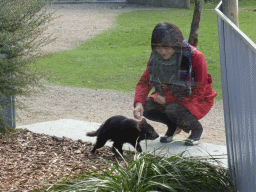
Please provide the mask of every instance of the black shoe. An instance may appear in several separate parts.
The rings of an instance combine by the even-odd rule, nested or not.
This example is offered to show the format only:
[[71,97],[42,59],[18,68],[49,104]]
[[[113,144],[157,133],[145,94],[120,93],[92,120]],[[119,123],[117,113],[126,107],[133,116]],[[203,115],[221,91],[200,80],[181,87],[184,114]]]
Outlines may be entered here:
[[202,129],[200,130],[196,130],[198,131],[192,130],[192,132],[188,139],[185,140],[185,145],[188,146],[198,145],[200,141],[200,138],[204,136],[204,130]]
[[163,143],[169,143],[173,141],[173,136],[169,136],[165,135],[166,136],[160,137],[160,142]]
[[185,140],[185,145],[188,146],[192,146],[197,145],[201,142],[200,141],[199,139],[191,139],[187,138],[189,139]]

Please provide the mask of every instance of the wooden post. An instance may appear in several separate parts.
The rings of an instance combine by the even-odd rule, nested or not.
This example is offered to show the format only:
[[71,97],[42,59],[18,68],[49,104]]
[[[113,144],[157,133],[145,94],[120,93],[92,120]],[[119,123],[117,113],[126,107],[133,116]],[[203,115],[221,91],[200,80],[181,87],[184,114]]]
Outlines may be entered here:
[[189,38],[188,43],[196,47],[198,42],[198,37],[200,24],[202,12],[203,4],[204,4],[204,0],[196,0],[195,3],[194,13],[193,18],[191,25],[191,29]]
[[227,17],[238,27],[239,27],[238,16],[238,0],[222,0],[222,4],[223,14]]

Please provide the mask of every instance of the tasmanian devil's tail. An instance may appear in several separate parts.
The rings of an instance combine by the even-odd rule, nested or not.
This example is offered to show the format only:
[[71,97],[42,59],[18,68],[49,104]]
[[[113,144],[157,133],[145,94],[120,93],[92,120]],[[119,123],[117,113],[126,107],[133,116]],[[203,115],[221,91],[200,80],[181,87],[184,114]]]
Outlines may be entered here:
[[105,124],[102,124],[98,129],[98,130],[90,132],[87,132],[86,135],[90,137],[93,137],[98,135],[100,128]]
[[105,128],[102,127],[107,126],[108,126],[109,123],[111,119],[106,120],[108,121],[104,121],[106,122],[102,124],[98,129],[98,130],[91,132],[87,132],[86,135],[90,137],[98,136],[100,130]]
[[98,134],[98,129],[97,131],[89,132],[86,133],[87,136],[92,137],[99,135]]

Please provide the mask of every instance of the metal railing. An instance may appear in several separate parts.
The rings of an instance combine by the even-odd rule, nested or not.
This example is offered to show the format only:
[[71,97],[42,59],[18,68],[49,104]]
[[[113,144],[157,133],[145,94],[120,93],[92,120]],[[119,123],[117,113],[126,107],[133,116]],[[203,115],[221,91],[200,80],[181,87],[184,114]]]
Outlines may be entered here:
[[52,4],[77,4],[92,3],[124,3],[127,1],[125,0],[56,0],[52,1]]
[[[1,116],[2,114],[3,119],[7,125],[13,128],[16,128],[16,123],[15,106],[15,97],[13,96],[0,96],[1,102],[3,102],[2,109],[0,110]],[[4,60],[7,56],[4,54],[0,54],[0,58],[4,58]],[[10,78],[12,78],[12,76],[10,73]],[[1,124],[0,126],[2,126]]]
[[222,13],[222,1],[216,8],[215,10],[217,14],[218,25],[219,47],[223,99],[225,126],[226,134],[229,170],[232,176],[233,181],[238,192],[254,192],[256,189],[256,111],[256,50],[256,44],[249,39],[240,29]]

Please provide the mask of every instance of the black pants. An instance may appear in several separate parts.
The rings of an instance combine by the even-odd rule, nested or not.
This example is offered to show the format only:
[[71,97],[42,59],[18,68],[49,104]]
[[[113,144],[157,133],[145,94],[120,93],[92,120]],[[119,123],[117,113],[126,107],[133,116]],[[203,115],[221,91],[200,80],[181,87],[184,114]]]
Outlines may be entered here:
[[153,121],[159,122],[167,125],[168,129],[166,133],[166,135],[171,136],[173,136],[174,133],[177,127],[177,126],[187,133],[191,130],[191,135],[188,137],[191,139],[200,139],[203,130],[202,126],[198,120],[191,113],[186,107],[177,103],[171,103],[167,105],[161,105],[155,102],[153,98],[148,97],[145,104],[143,116]]

